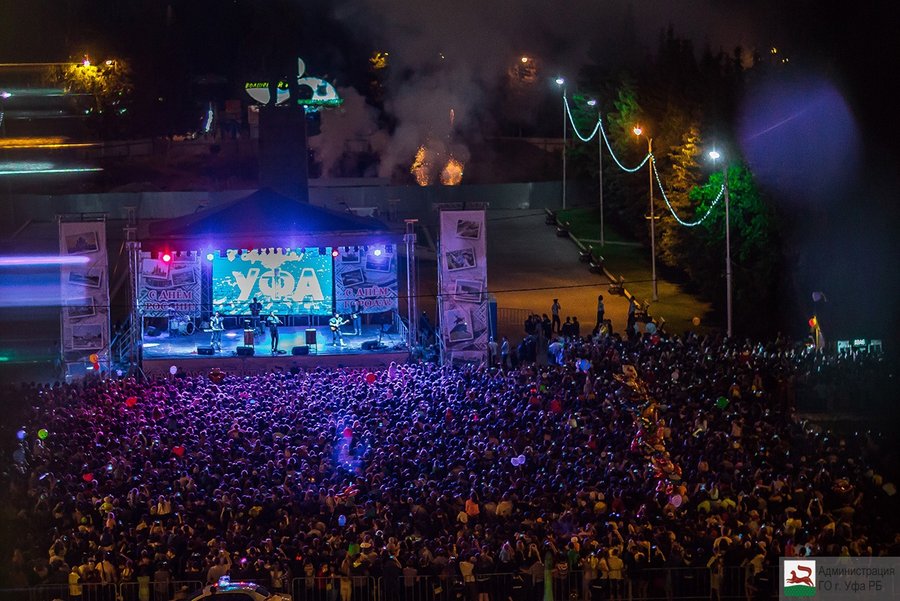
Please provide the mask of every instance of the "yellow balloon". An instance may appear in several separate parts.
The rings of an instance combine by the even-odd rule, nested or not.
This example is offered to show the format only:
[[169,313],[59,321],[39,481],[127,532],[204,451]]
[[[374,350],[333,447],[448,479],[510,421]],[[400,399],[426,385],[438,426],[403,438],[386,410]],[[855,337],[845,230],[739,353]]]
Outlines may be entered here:
[[700,318],[696,316],[694,318],[693,316],[692,322],[694,326],[699,326],[701,322]]

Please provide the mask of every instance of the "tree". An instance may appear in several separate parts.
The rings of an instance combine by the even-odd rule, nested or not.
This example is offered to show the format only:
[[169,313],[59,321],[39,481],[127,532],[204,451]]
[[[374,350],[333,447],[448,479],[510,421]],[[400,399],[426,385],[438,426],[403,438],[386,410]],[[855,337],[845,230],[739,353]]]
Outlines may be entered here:
[[94,65],[86,57],[82,62],[69,64],[59,75],[68,94],[86,94],[92,98],[91,106],[87,110],[98,133],[103,137],[116,132],[118,123],[122,121],[128,113],[133,86],[131,82],[131,70],[127,61],[120,59],[110,59]]
[[[778,326],[769,319],[765,308],[775,306],[777,290],[776,281],[780,266],[779,239],[774,211],[761,195],[748,168],[742,164],[734,164],[728,168],[729,214],[733,280],[734,312],[741,317],[734,325],[737,332],[767,332]],[[682,267],[705,296],[720,307],[724,305],[725,277],[725,217],[722,196],[723,176],[720,171],[710,175],[709,181],[692,189],[689,197],[696,205],[694,219],[700,219],[709,214],[698,226],[688,229],[689,233],[680,240],[676,252],[684,259]]]

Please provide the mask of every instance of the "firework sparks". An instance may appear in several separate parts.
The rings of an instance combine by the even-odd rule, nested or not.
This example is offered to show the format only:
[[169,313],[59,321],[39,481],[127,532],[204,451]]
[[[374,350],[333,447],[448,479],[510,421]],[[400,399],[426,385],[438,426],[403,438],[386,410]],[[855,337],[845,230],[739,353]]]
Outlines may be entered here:
[[421,145],[417,151],[414,161],[410,169],[410,173],[414,175],[418,184],[421,186],[427,186],[430,182],[430,167],[425,146]]
[[444,185],[451,186],[460,185],[462,178],[464,169],[464,165],[451,156],[448,161],[441,174],[441,183]]

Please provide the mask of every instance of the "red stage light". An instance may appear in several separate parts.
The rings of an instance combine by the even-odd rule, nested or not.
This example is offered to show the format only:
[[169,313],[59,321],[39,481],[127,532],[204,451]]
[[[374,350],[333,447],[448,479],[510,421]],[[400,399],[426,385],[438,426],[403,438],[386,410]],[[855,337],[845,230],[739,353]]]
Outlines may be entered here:
[[163,262],[169,263],[172,259],[172,257],[170,253],[167,252],[163,254],[162,258]]

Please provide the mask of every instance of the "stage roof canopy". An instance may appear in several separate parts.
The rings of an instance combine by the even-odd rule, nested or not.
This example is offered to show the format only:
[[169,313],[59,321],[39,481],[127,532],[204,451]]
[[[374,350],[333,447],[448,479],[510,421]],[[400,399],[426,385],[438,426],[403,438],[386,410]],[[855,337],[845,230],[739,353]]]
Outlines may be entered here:
[[180,217],[152,222],[138,236],[143,250],[152,252],[209,250],[234,248],[246,249],[280,247],[289,248],[398,243],[402,235],[391,231],[385,223],[373,217],[361,217],[349,212],[339,212],[295,200],[267,188],[225,204]]

